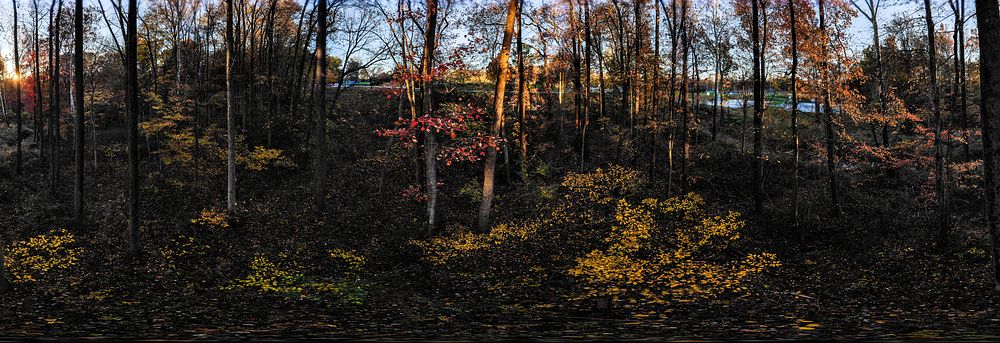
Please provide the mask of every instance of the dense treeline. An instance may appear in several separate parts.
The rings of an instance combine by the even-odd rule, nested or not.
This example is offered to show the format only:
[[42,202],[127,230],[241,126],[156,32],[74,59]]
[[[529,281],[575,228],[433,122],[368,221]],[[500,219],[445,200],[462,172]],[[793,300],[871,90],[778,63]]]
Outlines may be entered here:
[[[876,0],[586,0],[534,1],[377,0],[73,1],[11,0],[2,54],[2,98],[4,119],[3,176],[18,190],[43,189],[54,209],[36,209],[48,224],[78,234],[113,222],[123,262],[136,263],[165,252],[158,238],[163,192],[190,196],[204,210],[184,226],[226,227],[259,210],[260,192],[289,180],[303,184],[293,205],[309,209],[312,226],[349,215],[338,184],[372,184],[377,192],[349,196],[392,205],[406,230],[392,240],[409,241],[435,269],[499,287],[533,271],[556,267],[561,273],[537,272],[546,284],[561,284],[563,275],[580,281],[583,296],[609,302],[658,303],[704,298],[748,288],[742,283],[780,265],[779,257],[739,240],[743,227],[770,227],[789,246],[805,245],[822,234],[815,229],[869,218],[874,231],[911,203],[923,211],[912,220],[933,220],[933,230],[918,232],[933,254],[987,246],[994,287],[1000,292],[1000,220],[997,214],[1000,102],[1000,12],[996,0],[953,0],[889,5]],[[26,281],[29,267],[0,255],[0,293]],[[0,253],[27,254],[25,244],[25,230],[4,228],[0,230]],[[728,207],[745,210],[747,223],[734,212],[717,212],[699,193],[733,195]],[[898,191],[899,199],[862,198],[865,186]],[[360,268],[353,251],[329,250],[351,266],[348,279]],[[360,166],[369,179],[345,181],[345,166]],[[259,274],[280,266],[260,257],[250,267]],[[307,293],[323,288],[313,283],[289,287]],[[739,184],[715,183],[729,174],[741,176]],[[252,276],[225,289],[254,286]],[[278,281],[260,288],[291,292]],[[42,226],[13,216],[6,223]],[[74,251],[58,250],[71,265]]]

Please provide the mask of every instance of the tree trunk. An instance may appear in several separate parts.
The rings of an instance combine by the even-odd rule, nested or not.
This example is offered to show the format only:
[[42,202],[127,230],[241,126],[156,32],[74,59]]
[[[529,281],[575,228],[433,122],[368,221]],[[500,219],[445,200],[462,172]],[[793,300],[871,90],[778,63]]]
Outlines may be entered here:
[[754,155],[752,161],[752,189],[755,213],[760,219],[763,215],[763,157],[762,134],[762,120],[764,109],[764,88],[762,70],[763,61],[764,59],[762,46],[763,44],[760,27],[760,13],[761,9],[757,0],[751,0],[752,6],[752,37],[753,59],[754,68],[753,73],[753,96],[754,100],[753,135],[753,151]]
[[227,212],[232,214],[235,209],[236,197],[236,175],[235,138],[236,92],[234,82],[234,51],[235,47],[233,27],[233,0],[226,0],[226,39],[226,93],[227,109],[226,113],[227,133]]
[[33,11],[34,15],[33,28],[33,39],[34,47],[33,51],[34,67],[32,75],[35,86],[35,92],[34,97],[35,103],[33,124],[34,128],[33,136],[36,144],[39,150],[39,159],[43,158],[45,150],[42,110],[42,86],[40,66],[40,36],[39,10],[37,0],[33,0]]
[[[799,231],[799,177],[800,147],[798,127],[798,113],[797,109],[798,103],[797,83],[798,57],[797,24],[795,14],[794,0],[788,0],[788,4],[790,27],[791,67],[790,71],[791,89],[791,129],[793,145],[793,183],[792,211],[793,227]],[[800,237],[803,235],[800,230]]]
[[657,150],[659,132],[658,127],[658,122],[660,121],[658,101],[659,97],[660,47],[660,7],[655,4],[653,6],[655,10],[653,62],[652,64],[653,68],[652,97],[651,102],[652,109],[651,113],[652,121],[650,177],[655,177],[657,169]]
[[[422,111],[425,116],[430,116],[433,111],[432,85],[434,53],[436,47],[438,4],[438,0],[426,0],[426,6],[427,12],[424,42],[424,52],[421,65],[422,87]],[[435,132],[431,129],[425,130],[424,155],[427,199],[428,233],[432,234],[436,228],[437,222],[436,212],[437,206],[437,181]]]
[[49,145],[50,149],[49,162],[49,190],[55,196],[60,180],[60,153],[59,149],[60,141],[60,117],[61,113],[60,88],[60,77],[61,27],[59,23],[61,19],[62,1],[60,0],[57,8],[55,12],[50,11],[50,23],[49,28],[50,32],[49,51],[50,80],[49,89],[50,104],[49,111]]
[[[14,62],[15,108],[15,114],[16,130],[15,139],[16,143],[15,166],[15,175],[21,175],[23,154],[22,149],[22,109],[21,82],[22,78],[20,72],[20,56],[19,52],[17,10],[18,9],[17,0],[12,0],[13,6],[13,40]],[[3,279],[2,267],[0,267],[0,279]],[[2,257],[0,257],[0,264],[3,263]]]
[[937,226],[938,232],[937,243],[940,248],[945,247],[947,243],[948,225],[948,215],[946,200],[946,192],[944,182],[943,157],[942,151],[943,145],[941,141],[942,120],[939,105],[939,96],[936,71],[937,73],[937,68],[935,48],[935,33],[930,0],[924,0],[925,14],[928,42],[928,73],[930,78],[931,98],[931,107],[934,117],[934,139],[935,161],[935,190],[937,206]]
[[836,151],[836,138],[833,126],[833,115],[830,102],[831,83],[830,76],[829,63],[826,61],[828,57],[827,51],[829,42],[829,36],[826,31],[825,12],[825,0],[819,0],[818,4],[819,16],[820,32],[823,42],[821,46],[821,70],[823,86],[822,94],[823,102],[823,111],[825,119],[826,147],[826,164],[829,180],[829,188],[831,200],[831,215],[836,218],[840,216],[841,211],[839,201],[836,177],[835,157]]
[[[313,154],[314,164],[313,191],[313,211],[320,214],[325,207],[327,163],[326,158],[326,124],[327,120],[326,99],[327,57],[326,52],[328,4],[326,0],[319,0],[317,4],[318,8],[318,19],[316,43],[316,58],[318,62],[318,68],[316,68],[316,79],[314,83],[313,103],[315,119],[314,127],[315,131],[314,135],[315,143]],[[342,62],[346,64],[347,60]]]
[[[506,86],[506,80],[509,75],[509,67],[510,49],[516,17],[518,10],[518,0],[509,0],[501,49],[497,58],[497,64],[499,69],[493,102],[495,120],[491,127],[491,133],[494,139],[499,136],[504,120],[504,98]],[[492,206],[494,190],[494,176],[497,152],[495,148],[489,147],[487,153],[485,161],[482,198],[477,225],[477,231],[484,233],[490,232],[489,219]]]
[[679,32],[682,46],[681,75],[680,95],[681,128],[680,177],[678,183],[681,193],[687,191],[688,173],[688,161],[690,149],[690,105],[688,99],[690,91],[689,69],[690,47],[690,39],[688,23],[688,0],[682,0],[681,5],[681,12]]
[[986,208],[986,214],[988,221],[988,229],[991,240],[991,268],[993,272],[994,290],[1000,292],[1000,225],[997,213],[997,201],[998,187],[997,178],[1000,173],[997,163],[1000,158],[1000,150],[996,143],[1000,137],[997,130],[1000,125],[1000,11],[997,0],[975,0],[976,7],[977,25],[979,32],[980,55],[981,103],[981,123],[984,151],[984,157]]
[[74,90],[75,104],[74,152],[75,166],[75,178],[73,200],[74,219],[77,225],[82,225],[84,218],[83,190],[84,184],[84,147],[85,130],[84,121],[84,80],[83,57],[83,41],[84,37],[83,22],[83,9],[82,0],[76,0],[75,13],[74,72],[76,86]]
[[591,104],[590,92],[591,82],[591,66],[592,58],[590,8],[589,4],[591,0],[582,0],[584,9],[584,41],[585,45],[584,58],[584,97],[583,120],[581,127],[580,150],[581,152],[580,165],[581,172],[584,168],[586,160],[588,143],[587,138],[587,132],[590,124],[589,115]]
[[128,0],[126,50],[125,67],[127,75],[127,95],[128,133],[127,143],[128,147],[128,212],[130,233],[129,256],[133,258],[139,256],[139,226],[140,218],[139,199],[140,195],[139,182],[138,137],[139,94],[137,52],[137,43],[138,39],[137,22],[138,11],[137,6],[137,0]]

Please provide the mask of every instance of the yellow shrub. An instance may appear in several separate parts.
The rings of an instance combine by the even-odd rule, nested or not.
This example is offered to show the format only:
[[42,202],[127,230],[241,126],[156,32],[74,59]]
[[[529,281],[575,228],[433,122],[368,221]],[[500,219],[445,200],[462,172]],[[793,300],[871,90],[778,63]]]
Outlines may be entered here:
[[425,260],[437,265],[444,265],[452,258],[464,256],[477,252],[499,247],[511,241],[517,242],[522,241],[533,235],[538,229],[538,223],[529,223],[518,225],[498,224],[487,234],[477,234],[469,232],[459,232],[451,235],[437,237],[427,241],[412,241],[411,243],[423,250]]
[[262,171],[267,169],[272,166],[292,168],[296,165],[287,157],[283,155],[283,151],[279,149],[271,149],[260,146],[257,146],[245,156],[238,156],[237,158],[239,163],[246,165],[247,169],[254,171]]
[[72,234],[63,229],[59,229],[45,235],[36,236],[24,241],[15,242],[8,248],[5,266],[15,283],[32,282],[45,273],[53,270],[69,268],[77,263],[79,255],[83,249],[70,247],[76,241]]
[[640,172],[620,166],[611,166],[607,169],[599,168],[590,173],[571,173],[565,177],[561,185],[567,189],[567,198],[584,199],[603,205],[611,203],[618,197],[633,193],[645,184],[645,180]]
[[685,196],[666,200],[646,199],[636,206],[625,200],[619,200],[615,217],[615,223],[606,239],[607,248],[596,249],[578,259],[576,265],[569,270],[570,274],[579,277],[585,282],[588,296],[630,296],[641,297],[650,302],[689,301],[716,296],[724,292],[743,289],[744,280],[765,270],[779,265],[776,256],[768,253],[750,254],[744,257],[730,257],[725,250],[730,244],[740,238],[740,230],[745,224],[734,211],[721,216],[712,216],[703,211],[703,199],[692,193]]
[[203,209],[199,214],[198,217],[192,219],[190,223],[198,225],[215,228],[224,229],[229,227],[228,221],[226,213],[220,210]]
[[355,273],[360,272],[366,261],[364,257],[359,255],[354,250],[338,249],[333,249],[328,252],[331,258],[336,262],[344,266],[344,269],[349,273]]
[[355,280],[350,280],[343,276],[356,276],[364,264],[364,258],[351,251],[338,249],[330,251],[331,257],[344,263],[347,272],[340,277],[328,278],[307,276],[290,267],[282,266],[263,256],[255,257],[250,264],[251,274],[244,278],[232,281],[229,286],[222,287],[223,290],[252,289],[263,293],[280,295],[288,298],[307,299],[318,299],[325,295],[332,295],[345,302],[353,304],[361,303],[365,295],[364,287]]

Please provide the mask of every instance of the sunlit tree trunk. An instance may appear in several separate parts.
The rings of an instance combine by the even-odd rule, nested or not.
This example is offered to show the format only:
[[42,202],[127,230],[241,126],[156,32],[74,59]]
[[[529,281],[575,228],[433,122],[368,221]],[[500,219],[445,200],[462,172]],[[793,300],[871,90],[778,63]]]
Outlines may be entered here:
[[233,27],[233,0],[226,0],[226,97],[227,109],[226,113],[227,133],[227,210],[231,215],[235,209],[236,197],[236,178],[235,139],[236,91],[234,81],[234,53],[235,47]]
[[519,119],[518,126],[520,149],[520,172],[522,181],[526,181],[528,172],[527,155],[527,130],[526,123],[527,101],[530,94],[526,89],[526,79],[524,58],[525,56],[522,38],[523,22],[523,0],[519,0],[517,14],[517,46],[518,76],[518,105]]
[[[499,137],[504,120],[504,98],[506,87],[506,81],[509,76],[509,63],[511,42],[518,9],[518,0],[509,0],[501,49],[497,58],[498,74],[493,102],[494,112],[494,121],[491,127],[491,133],[494,138]],[[497,150],[491,146],[487,151],[485,162],[482,197],[477,226],[478,232],[489,232],[489,220],[494,192],[494,176]]]
[[655,178],[658,164],[657,157],[657,150],[659,132],[658,127],[658,123],[660,119],[658,103],[659,97],[660,55],[660,6],[654,3],[653,5],[655,13],[654,32],[653,63],[653,75],[651,105],[652,109],[651,113],[652,123],[651,146],[650,176]]
[[590,8],[590,0],[582,0],[584,11],[584,43],[585,47],[584,54],[584,99],[583,118],[581,128],[581,143],[580,150],[581,152],[580,165],[581,172],[583,170],[586,160],[588,143],[587,138],[587,132],[589,127],[590,121],[591,93],[590,95],[591,78],[592,46]]

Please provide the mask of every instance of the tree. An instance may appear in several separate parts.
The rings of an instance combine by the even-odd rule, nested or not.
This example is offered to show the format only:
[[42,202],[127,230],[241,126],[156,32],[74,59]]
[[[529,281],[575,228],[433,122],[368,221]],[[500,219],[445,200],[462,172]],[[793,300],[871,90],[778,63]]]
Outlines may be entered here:
[[57,8],[55,1],[50,8],[49,29],[49,70],[50,74],[49,93],[49,122],[48,129],[50,153],[49,158],[49,191],[55,195],[60,179],[60,144],[61,140],[60,127],[61,118],[60,82],[61,38],[62,0],[60,0]]
[[825,126],[826,142],[826,164],[829,181],[829,186],[831,202],[831,215],[834,217],[839,217],[841,212],[838,194],[838,186],[837,186],[835,161],[836,157],[836,136],[834,130],[834,120],[833,111],[831,108],[831,67],[829,61],[830,57],[828,53],[830,42],[830,35],[827,29],[826,22],[825,0],[819,0],[818,5],[819,18],[820,48],[820,68],[822,87],[822,96],[823,102],[822,110],[825,118],[824,122]]
[[[872,35],[874,56],[876,65],[876,95],[878,99],[878,115],[883,117],[887,116],[886,105],[886,92],[884,64],[881,52],[881,39],[879,33],[879,29],[878,12],[880,8],[881,0],[864,0],[865,8],[861,7],[856,0],[852,0],[851,3],[855,8],[860,13],[868,20],[872,27]],[[881,133],[882,137],[881,145],[889,146],[889,120],[884,120]],[[878,146],[879,141],[877,136],[872,138]],[[873,127],[873,134],[875,132]]]
[[928,49],[929,86],[931,93],[931,108],[934,118],[935,182],[935,192],[937,203],[937,223],[938,235],[937,240],[939,247],[943,247],[947,244],[948,224],[949,214],[947,208],[944,180],[943,158],[941,137],[942,121],[939,105],[939,94],[937,80],[937,67],[935,47],[935,32],[930,0],[924,0],[925,18],[927,31]]
[[39,155],[44,157],[44,138],[42,110],[42,87],[40,67],[41,62],[40,55],[40,29],[39,8],[37,0],[32,0],[33,10],[33,51],[34,69],[32,75],[35,85],[35,91],[34,96],[35,100],[34,113],[34,138],[35,142],[39,147]]
[[[13,39],[14,61],[14,79],[16,91],[15,100],[16,130],[15,137],[16,145],[15,168],[17,176],[21,174],[22,153],[21,138],[22,127],[21,96],[20,57],[18,47],[18,17],[17,12],[18,6],[16,0],[12,0],[13,6]],[[6,266],[6,256],[4,252],[5,242],[4,230],[0,230],[0,295],[10,291],[11,285],[7,277]]]
[[952,9],[952,13],[954,17],[954,31],[953,35],[954,47],[954,86],[952,99],[953,103],[953,107],[952,112],[958,112],[962,138],[961,142],[964,162],[971,159],[969,143],[968,103],[967,77],[965,51],[965,24],[967,19],[966,14],[966,4],[965,0],[949,0],[949,5]]
[[528,171],[527,158],[527,130],[526,123],[527,103],[530,95],[526,89],[526,84],[525,63],[524,59],[525,55],[523,43],[523,0],[519,0],[517,14],[517,46],[518,80],[518,125],[520,152],[520,169],[521,179],[526,180]]
[[[499,137],[504,121],[504,97],[506,90],[506,82],[510,72],[509,67],[510,50],[514,27],[518,10],[518,0],[509,0],[505,22],[502,46],[496,61],[499,69],[493,102],[494,116],[494,121],[491,127],[491,134],[493,138]],[[494,178],[497,149],[488,149],[485,161],[482,197],[477,224],[478,232],[489,232],[489,219],[492,206],[494,187]]]
[[[422,111],[424,116],[429,116],[433,110],[433,100],[432,95],[434,54],[436,47],[438,16],[438,0],[426,0],[426,27],[424,31],[424,48],[421,64],[421,71]],[[433,130],[425,130],[424,159],[426,180],[428,232],[432,234],[437,224],[436,210],[437,206],[437,189],[436,150],[435,134]]]
[[760,27],[760,8],[758,0],[750,0],[752,11],[751,33],[753,62],[753,88],[754,110],[753,126],[754,144],[754,156],[752,160],[752,185],[755,214],[760,218],[763,214],[763,166],[762,123],[764,108],[764,96],[763,71],[762,66],[764,62],[762,38]]
[[1000,73],[1000,9],[996,0],[976,0],[977,27],[979,31],[980,57],[981,101],[981,124],[983,141],[984,157],[986,212],[989,234],[991,238],[991,268],[993,272],[994,290],[1000,292],[1000,220],[997,205],[998,184],[997,179],[1000,174],[998,167],[1000,160],[1000,148],[997,144],[1000,140]]
[[[21,76],[20,71],[21,67],[20,62],[19,45],[17,4],[17,0],[12,0],[13,6],[13,40],[14,66],[15,100],[16,131],[15,138],[16,144],[15,167],[15,174],[20,175],[22,171],[22,138],[21,136],[23,123],[22,122],[22,115]],[[0,264],[3,263],[1,255],[0,257]],[[2,267],[0,267],[0,275],[2,275]]]
[[74,220],[79,225],[83,223],[84,217],[83,191],[84,185],[84,138],[86,134],[84,124],[84,82],[83,59],[83,42],[84,38],[83,21],[84,14],[83,9],[82,0],[76,0],[75,15],[74,69],[75,83],[74,95],[76,106],[76,111],[74,121],[75,125],[74,130],[74,145],[75,177],[73,199]]
[[[313,192],[313,210],[318,213],[324,210],[325,204],[326,175],[327,171],[326,150],[326,122],[327,118],[326,103],[327,58],[326,52],[328,5],[326,0],[318,0],[318,19],[316,43],[316,58],[320,65],[316,70],[316,78],[314,82],[313,109],[315,117],[314,122],[315,131],[314,135],[315,143],[313,154],[314,163]],[[344,80],[339,80],[341,84]]]
[[[226,0],[226,30],[225,34],[226,48],[226,96],[227,154],[227,212],[232,214],[235,209],[236,195],[236,172],[235,139],[236,91],[234,83],[234,52],[235,46],[233,26],[233,0]],[[320,61],[321,65],[325,65],[325,59]]]
[[127,83],[126,91],[127,95],[128,133],[127,145],[128,155],[128,215],[130,234],[129,256],[137,257],[139,253],[139,224],[140,218],[139,199],[140,195],[139,182],[138,139],[139,98],[140,90],[138,80],[138,65],[137,61],[138,33],[137,22],[138,15],[137,0],[129,0],[128,4],[125,64]]
[[796,20],[795,0],[788,0],[789,27],[790,33],[791,66],[790,70],[791,110],[791,126],[793,146],[793,185],[792,214],[793,224],[798,230],[799,222],[799,174],[800,152],[798,124],[798,94],[797,90],[798,54],[798,40],[797,29],[798,23]]

